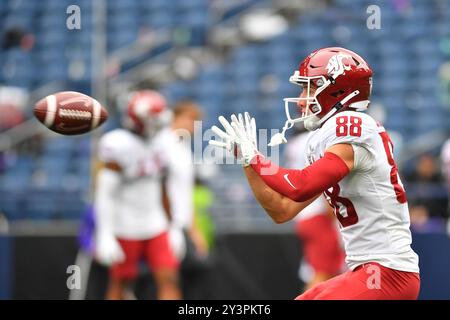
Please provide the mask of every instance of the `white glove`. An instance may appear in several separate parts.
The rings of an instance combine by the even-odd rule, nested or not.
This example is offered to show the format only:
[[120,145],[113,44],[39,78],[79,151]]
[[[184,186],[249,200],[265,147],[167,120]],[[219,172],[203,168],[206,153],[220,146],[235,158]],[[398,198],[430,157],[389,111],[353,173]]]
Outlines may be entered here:
[[238,147],[241,155],[244,167],[250,165],[251,160],[259,153],[257,149],[256,124],[255,119],[250,117],[249,113],[245,112],[244,118],[240,113],[237,118],[234,114],[231,117],[231,125],[222,115],[218,118],[226,132],[223,131],[214,125],[211,130],[218,135],[223,141],[211,140],[210,139],[209,144],[224,148],[229,151],[233,150],[235,145]]
[[222,140],[223,141],[213,140],[209,140],[209,144],[214,146],[221,147],[231,152],[234,150],[236,136],[233,129],[230,124],[223,116],[219,116],[218,120],[222,125],[224,128],[226,132],[222,131],[221,129],[214,125],[211,129],[214,133],[218,135]]
[[96,257],[99,262],[104,265],[109,266],[118,263],[125,262],[125,255],[122,249],[120,243],[116,239],[112,233],[106,232],[101,232],[101,231],[96,234]]
[[232,121],[231,125],[234,130],[236,137],[236,143],[239,147],[241,154],[243,162],[243,167],[250,165],[251,161],[259,152],[257,148],[256,126],[256,122],[254,118],[251,118],[248,112],[246,112],[244,117],[239,113],[237,118],[234,114],[231,117]]

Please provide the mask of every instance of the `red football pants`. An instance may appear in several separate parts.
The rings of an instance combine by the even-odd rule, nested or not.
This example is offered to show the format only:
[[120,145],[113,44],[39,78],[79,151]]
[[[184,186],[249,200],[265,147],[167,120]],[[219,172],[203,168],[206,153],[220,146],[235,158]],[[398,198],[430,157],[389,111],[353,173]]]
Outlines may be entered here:
[[400,271],[388,268],[376,263],[367,263],[356,268],[355,270],[346,272],[327,281],[320,283],[297,297],[296,300],[414,300],[418,297],[420,286],[420,278],[418,273]]
[[145,240],[138,240],[118,239],[119,242],[125,255],[125,261],[123,262],[112,265],[110,269],[110,274],[113,279],[134,280],[138,274],[138,266],[141,258],[145,258],[148,266],[151,271],[159,270],[163,268],[173,270],[178,270],[179,264],[169,244],[168,232],[166,231],[153,238]]
[[324,273],[328,275],[333,276],[341,273],[344,262],[345,254],[339,242],[339,232],[332,219],[328,214],[324,213],[305,219],[299,220],[296,225],[296,230],[298,235],[302,242],[303,248],[303,252],[307,262],[311,265],[315,273]]

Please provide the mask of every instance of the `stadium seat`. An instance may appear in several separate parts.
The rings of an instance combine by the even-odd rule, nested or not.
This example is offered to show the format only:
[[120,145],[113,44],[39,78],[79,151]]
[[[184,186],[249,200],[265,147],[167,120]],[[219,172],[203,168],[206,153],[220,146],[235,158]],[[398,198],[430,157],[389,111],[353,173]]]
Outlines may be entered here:
[[[26,213],[23,202],[24,194],[22,190],[13,191],[2,187],[1,191],[5,196],[0,198],[0,212],[4,213],[7,219],[12,221],[26,218]],[[0,176],[0,186],[5,184],[1,183],[3,179]]]
[[108,11],[110,11],[118,14],[123,13],[135,12],[139,10],[139,2],[141,1],[131,0],[117,0],[113,1],[108,1],[107,4]]
[[55,217],[57,210],[57,199],[52,194],[54,189],[41,189],[37,190],[34,190],[27,195],[24,199],[24,209],[26,213],[27,218],[37,220],[47,220]]
[[173,15],[169,12],[163,12],[155,13],[151,12],[151,13],[144,15],[141,17],[141,21],[143,25],[148,26],[155,29],[168,28],[169,28],[173,27],[174,23],[174,19]]

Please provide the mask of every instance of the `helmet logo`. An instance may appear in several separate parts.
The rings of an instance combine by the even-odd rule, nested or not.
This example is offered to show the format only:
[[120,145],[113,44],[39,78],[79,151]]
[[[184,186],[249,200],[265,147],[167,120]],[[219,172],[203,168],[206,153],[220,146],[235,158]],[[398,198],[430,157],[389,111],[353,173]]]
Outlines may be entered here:
[[326,67],[326,69],[329,75],[334,79],[343,74],[347,71],[351,69],[351,65],[349,64],[345,64],[343,60],[346,59],[350,59],[352,58],[348,55],[344,54],[336,54],[330,58]]

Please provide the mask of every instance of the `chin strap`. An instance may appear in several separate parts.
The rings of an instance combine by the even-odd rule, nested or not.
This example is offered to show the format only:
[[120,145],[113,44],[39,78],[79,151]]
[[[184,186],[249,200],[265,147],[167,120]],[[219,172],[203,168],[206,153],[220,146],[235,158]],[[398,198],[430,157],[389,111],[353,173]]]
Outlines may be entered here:
[[320,126],[322,124],[332,116],[338,111],[342,109],[347,102],[360,93],[359,90],[355,90],[339,102],[335,104],[331,110],[323,117],[318,121],[318,125]]
[[[329,112],[317,122],[317,128],[332,116],[338,111],[342,109],[346,103],[360,93],[359,89],[352,92],[339,102],[335,104]],[[277,133],[271,137],[271,140],[268,146],[273,147],[282,144],[287,143],[287,140],[285,136],[286,131],[293,127],[297,121],[290,120],[288,119],[285,123],[282,129],[282,133]]]
[[285,136],[285,132],[294,126],[295,122],[291,120],[286,120],[281,133],[277,133],[271,137],[271,140],[268,146],[273,147],[282,144],[287,143],[287,140]]

